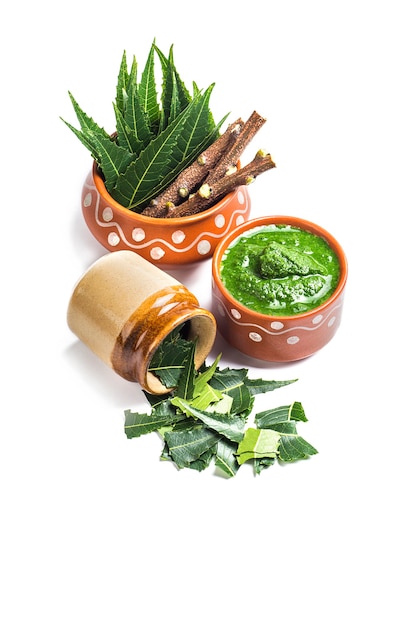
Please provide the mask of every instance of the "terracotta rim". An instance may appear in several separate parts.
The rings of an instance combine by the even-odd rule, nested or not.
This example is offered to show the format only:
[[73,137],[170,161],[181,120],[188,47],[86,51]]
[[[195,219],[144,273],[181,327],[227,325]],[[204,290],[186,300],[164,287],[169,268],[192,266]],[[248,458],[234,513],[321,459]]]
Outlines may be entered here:
[[[266,321],[275,318],[289,320],[301,320],[310,316],[312,311],[314,316],[328,307],[337,299],[344,289],[347,280],[348,272],[348,265],[346,256],[343,249],[335,237],[322,227],[306,219],[290,216],[275,215],[256,218],[247,221],[237,227],[221,240],[213,254],[212,267],[213,280],[224,298],[237,308],[249,315],[254,316]],[[230,292],[226,289],[220,277],[220,266],[222,258],[226,250],[236,239],[255,228],[271,224],[286,224],[297,227],[310,232],[325,239],[338,257],[340,264],[340,277],[336,289],[327,300],[320,305],[313,309],[296,315],[278,315],[274,316],[261,313],[247,307],[233,297]]]
[[177,225],[192,224],[210,216],[222,210],[223,206],[230,201],[231,198],[238,194],[239,186],[225,196],[211,207],[194,215],[176,218],[156,218],[143,215],[125,207],[112,198],[105,186],[104,181],[98,170],[98,165],[94,160],[92,171],[93,180],[98,192],[106,201],[110,205],[120,213],[131,219],[138,219],[153,225],[169,224],[172,226]]

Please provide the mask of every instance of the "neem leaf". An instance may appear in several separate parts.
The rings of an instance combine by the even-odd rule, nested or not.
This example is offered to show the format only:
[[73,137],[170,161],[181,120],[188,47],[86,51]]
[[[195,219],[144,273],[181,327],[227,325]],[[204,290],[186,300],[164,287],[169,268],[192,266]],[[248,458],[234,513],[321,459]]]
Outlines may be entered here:
[[217,368],[212,377],[211,384],[215,385],[216,388],[223,390],[228,393],[234,389],[239,389],[246,383],[248,371],[246,368],[235,369],[227,367],[222,369]]
[[125,100],[125,96],[129,79],[129,74],[127,64],[126,50],[125,52],[124,50],[121,61],[117,80],[115,106],[122,116],[124,112]]
[[145,111],[136,86],[132,85],[127,93],[127,100],[125,110],[124,121],[125,125],[131,132],[135,153],[139,154],[151,140],[153,135],[150,125],[149,119]]
[[199,458],[216,444],[220,440],[221,436],[204,426],[200,426],[191,430],[181,431],[172,431],[164,433],[164,438],[168,448],[169,454],[176,465],[180,468],[189,467],[190,464]]
[[316,449],[301,437],[298,435],[282,435],[280,441],[278,453],[280,459],[285,462],[291,462],[303,459],[318,453]]
[[[162,130],[173,120],[179,115],[182,109],[181,107],[175,73],[172,71],[168,71],[165,75],[163,83],[162,99],[163,105],[161,113],[160,129]],[[169,65],[165,67],[171,69]]]
[[283,381],[279,381],[256,379],[246,379],[245,384],[249,390],[252,395],[269,392],[284,386],[297,382],[298,379],[295,379]]
[[160,49],[154,44],[153,48],[158,55],[162,69],[163,81],[163,91],[161,97],[162,102],[166,113],[169,114],[172,108],[171,102],[172,98],[172,85],[174,82],[176,91],[175,96],[178,103],[174,106],[179,106],[179,110],[185,108],[192,98],[189,92],[181,78],[175,66],[173,54],[173,44],[170,48],[169,53],[169,57],[166,57]]
[[215,372],[221,357],[221,353],[210,366],[206,367],[202,371],[200,370],[197,377],[195,381],[194,396],[199,395],[202,391],[203,387],[210,381]]
[[125,431],[128,439],[156,430],[165,442],[160,459],[173,461],[179,469],[186,468],[202,471],[215,459],[215,464],[227,477],[233,477],[244,462],[252,461],[255,473],[259,473],[279,461],[289,462],[305,458],[317,453],[316,449],[297,434],[297,422],[307,420],[302,404],[297,402],[258,413],[254,418],[255,428],[247,428],[247,418],[253,405],[255,394],[273,390],[296,381],[265,381],[261,379],[248,379],[248,369],[219,369],[220,355],[209,368],[204,362],[199,371],[195,371],[194,360],[195,343],[184,339],[181,325],[164,340],[151,363],[154,374],[160,374],[164,381],[177,381],[177,386],[172,385],[172,391],[161,396],[145,393],[151,407],[151,415],[125,411]]
[[163,407],[163,406],[168,400],[168,404],[170,404],[170,399],[171,395],[168,391],[166,394],[153,394],[147,391],[143,390],[143,392],[146,398],[153,410],[159,410],[159,405]]
[[161,133],[150,142],[119,178],[116,185],[112,191],[113,198],[128,209],[146,202],[159,193],[163,186],[165,178],[172,172],[172,168],[176,168],[180,157],[176,151],[178,136],[182,133],[187,110],[179,116]]
[[[81,127],[81,131],[87,133],[95,133],[100,136],[108,138],[110,137],[108,133],[101,127],[90,117],[83,111],[76,100],[71,92],[68,92],[74,110],[77,118]],[[69,125],[66,121],[65,123]]]
[[185,368],[194,362],[192,355],[195,349],[194,343],[187,340],[182,337],[183,324],[169,334],[161,344],[155,353],[150,364],[149,371],[159,378],[164,385],[168,388],[176,387]]
[[290,405],[290,409],[289,416],[290,414],[290,419],[296,421],[301,421],[305,422],[308,421],[305,414],[302,404],[299,402],[295,402]]
[[196,342],[187,342],[190,343],[190,348],[181,373],[179,377],[176,392],[177,395],[186,399],[191,399],[194,391],[194,381],[196,373],[195,366],[195,358]]
[[217,370],[211,380],[211,384],[214,388],[219,390],[223,393],[232,397],[233,401],[232,412],[248,415],[253,407],[254,399],[249,389],[246,385],[247,373],[247,369],[235,369],[225,368],[222,370]]
[[317,453],[316,449],[296,433],[296,421],[307,421],[302,405],[298,402],[294,402],[292,405],[284,406],[275,409],[264,411],[256,415],[255,422],[259,428],[273,430],[279,434],[281,438],[278,449],[278,455],[281,460],[285,462],[291,462],[302,459]]
[[127,124],[124,118],[114,103],[113,105],[115,114],[116,122],[116,127],[118,144],[122,147],[126,149],[131,153],[141,150],[141,147],[131,128]]
[[229,441],[225,439],[222,439],[218,442],[217,447],[215,465],[223,471],[227,476],[231,477],[235,476],[240,467],[235,455],[237,450],[237,444]]
[[[223,396],[223,394],[206,383],[202,390],[199,394],[194,393],[191,403],[194,408],[201,410],[208,410],[211,404],[215,404],[216,405],[225,397],[229,400],[230,396]],[[229,407],[227,411],[220,410],[228,413],[231,407],[232,400],[230,404],[227,399],[227,405]]]
[[133,412],[129,410],[125,410],[125,424],[124,428],[127,438],[134,438],[157,430],[163,427],[170,426],[179,420],[183,418],[175,411],[170,402],[166,401],[153,407],[150,414]]
[[98,155],[97,159],[103,175],[107,189],[111,192],[120,176],[131,166],[135,157],[130,153],[128,149],[119,145],[109,138],[88,132],[88,137],[93,144],[95,153]]
[[275,464],[277,459],[268,457],[264,457],[262,458],[258,458],[254,459],[254,468],[255,474],[259,475],[263,470],[268,468]]
[[133,57],[130,74],[127,68],[126,54],[124,51],[119,71],[114,106],[116,122],[117,140],[120,145],[129,146],[131,152],[139,153],[155,134],[155,126],[158,131],[159,110],[154,75],[154,56],[153,47],[151,47],[141,80],[140,84],[137,84],[137,59]]
[[[223,397],[223,393],[220,391],[212,387],[208,382],[214,374],[221,356],[220,354],[215,360],[210,367],[206,367],[204,364],[200,371],[197,373],[194,379],[194,386],[191,404],[195,408],[201,410],[207,410],[213,404],[217,404]],[[182,393],[181,395],[178,388],[177,396],[185,397]],[[225,411],[221,407],[219,411],[229,413],[229,410]]]
[[178,173],[193,161],[212,141],[212,135],[214,131],[206,120],[210,119],[209,112],[209,98],[212,90],[211,86],[202,94],[196,96],[180,114],[174,119],[143,149],[138,158],[134,160],[119,178],[116,185],[112,191],[112,197],[127,208],[134,209],[145,205],[177,177]]
[[[216,401],[212,403],[204,409],[203,408],[200,410],[204,410],[207,412],[219,413],[230,416],[232,412],[233,399],[229,396],[225,394],[221,394],[221,397]],[[201,408],[196,404],[199,399],[198,397],[197,401],[193,401],[192,404],[195,408]],[[212,389],[212,393],[219,393]]]
[[248,428],[243,439],[239,444],[236,454],[237,460],[240,465],[249,460],[252,459],[267,457],[276,458],[278,446],[279,446],[280,434],[273,430],[264,429]]
[[269,428],[279,430],[283,423],[288,423],[291,421],[301,421],[306,422],[307,420],[302,404],[298,402],[295,402],[290,405],[283,406],[266,410],[255,415],[255,423],[260,428]]
[[135,157],[126,147],[117,145],[113,138],[90,117],[86,115],[70,92],[68,92],[75,112],[81,127],[80,131],[64,120],[64,122],[74,133],[83,144],[90,150],[91,154],[100,167],[105,180],[106,185],[109,190],[113,189],[116,181],[120,175],[124,173],[130,164],[134,161]]
[[205,470],[210,464],[213,458],[215,457],[216,446],[214,443],[214,446],[199,456],[196,460],[191,462],[187,467],[194,470],[201,471]]
[[104,137],[110,139],[110,135],[82,110],[78,103],[73,96],[71,92],[68,92],[74,110],[81,127],[81,129],[77,129],[71,124],[62,118],[60,118],[66,125],[77,137],[90,152],[93,159],[99,162],[100,156],[96,149],[96,145],[94,141],[94,136]]
[[246,420],[238,415],[227,415],[195,409],[191,404],[180,398],[176,397],[171,400],[172,404],[181,409],[186,415],[191,416],[203,422],[206,426],[222,435],[226,436],[231,441],[240,442],[244,436],[244,429],[246,422]]
[[138,87],[138,93],[143,107],[148,117],[150,126],[154,132],[159,130],[160,111],[157,96],[154,67],[154,51],[155,47],[154,42],[149,52],[143,72]]

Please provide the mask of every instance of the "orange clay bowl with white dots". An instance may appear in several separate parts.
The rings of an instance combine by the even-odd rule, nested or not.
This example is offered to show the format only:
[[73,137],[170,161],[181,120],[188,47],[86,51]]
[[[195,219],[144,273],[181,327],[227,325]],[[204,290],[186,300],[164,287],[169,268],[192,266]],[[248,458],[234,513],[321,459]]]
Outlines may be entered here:
[[211,257],[219,242],[233,229],[247,220],[250,213],[251,203],[246,186],[240,186],[226,196],[212,207],[195,215],[177,218],[155,218],[144,216],[124,207],[112,199],[107,190],[94,162],[83,186],[81,199],[83,216],[90,231],[100,244],[109,251],[124,250],[131,250],[157,266],[187,264],[198,262]]
[[[215,250],[212,261],[212,310],[217,322],[218,330],[230,345],[247,355],[261,360],[278,363],[296,361],[311,356],[325,346],[334,336],[340,326],[347,278],[347,260],[341,245],[330,233],[320,226],[301,218],[277,215],[262,217],[250,220],[239,226],[222,240]],[[237,301],[225,287],[221,279],[221,265],[223,257],[229,247],[251,230],[273,224],[282,224],[305,230],[324,239],[338,257],[340,268],[339,278],[334,292],[321,305],[306,312],[288,316],[268,315],[254,311]]]

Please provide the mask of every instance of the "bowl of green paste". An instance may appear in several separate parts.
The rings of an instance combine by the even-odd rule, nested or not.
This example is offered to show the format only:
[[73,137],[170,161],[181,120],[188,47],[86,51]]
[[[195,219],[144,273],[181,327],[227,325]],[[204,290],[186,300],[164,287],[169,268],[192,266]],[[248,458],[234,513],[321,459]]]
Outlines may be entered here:
[[231,345],[247,355],[267,361],[280,362],[295,361],[312,355],[330,341],[340,325],[347,274],[347,259],[339,242],[321,226],[300,218],[285,216],[266,216],[247,221],[236,228],[221,241],[213,256],[212,304],[219,331]]

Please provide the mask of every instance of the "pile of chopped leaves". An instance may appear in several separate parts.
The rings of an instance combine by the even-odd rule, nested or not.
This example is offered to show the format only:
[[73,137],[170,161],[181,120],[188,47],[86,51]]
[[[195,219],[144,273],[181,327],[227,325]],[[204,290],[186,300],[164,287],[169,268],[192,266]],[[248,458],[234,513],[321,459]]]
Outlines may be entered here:
[[156,431],[165,442],[160,459],[172,461],[178,469],[188,468],[200,471],[205,470],[212,463],[229,477],[233,478],[243,463],[252,462],[256,474],[278,462],[291,462],[307,458],[317,453],[316,449],[297,434],[297,422],[307,422],[302,403],[296,402],[257,413],[254,418],[254,426],[249,426],[248,420],[253,408],[255,396],[294,383],[297,379],[282,381],[271,381],[248,378],[248,369],[219,368],[220,354],[210,367],[205,364],[197,371],[194,364],[195,342],[185,339],[179,329],[169,335],[161,345],[152,359],[150,371],[159,377],[163,384],[171,391],[163,395],[154,395],[144,391],[151,408],[150,413],[125,412],[125,434],[130,439]]

